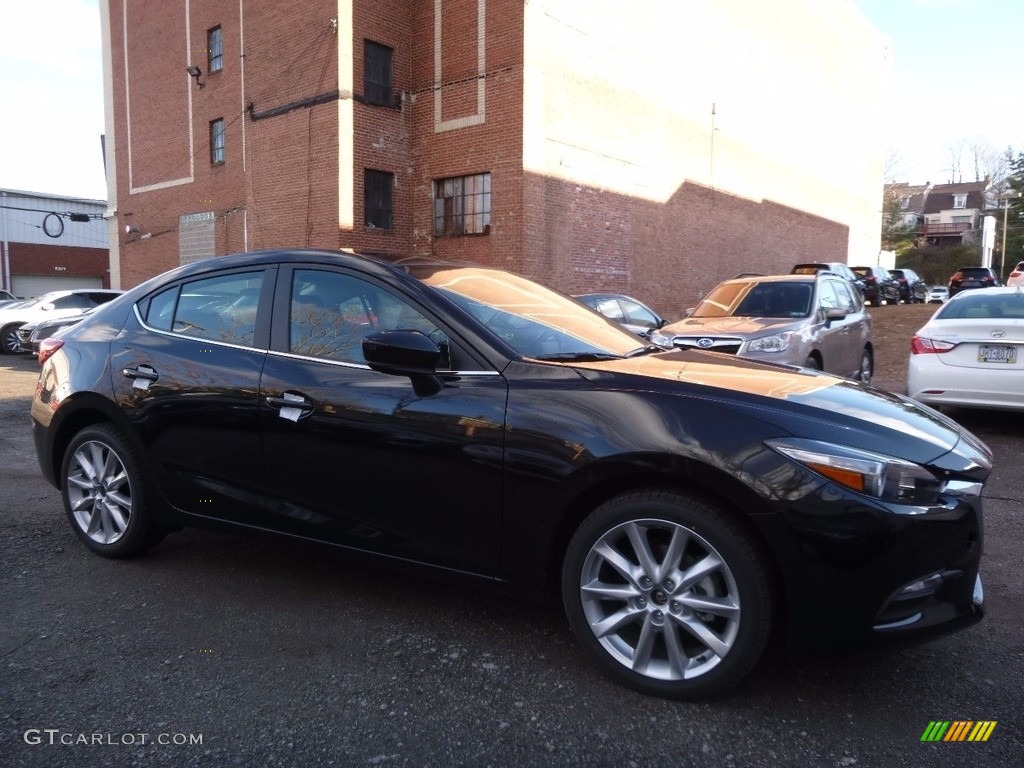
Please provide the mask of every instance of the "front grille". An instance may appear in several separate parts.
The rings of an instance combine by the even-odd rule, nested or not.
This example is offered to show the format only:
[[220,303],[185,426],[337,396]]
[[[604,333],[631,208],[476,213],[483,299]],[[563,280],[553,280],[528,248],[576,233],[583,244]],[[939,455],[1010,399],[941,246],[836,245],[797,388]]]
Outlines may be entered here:
[[703,339],[707,339],[710,337],[677,337],[672,341],[677,348],[685,349],[717,352],[727,354],[737,354],[742,343],[739,339],[710,339],[710,345],[701,345],[699,342]]

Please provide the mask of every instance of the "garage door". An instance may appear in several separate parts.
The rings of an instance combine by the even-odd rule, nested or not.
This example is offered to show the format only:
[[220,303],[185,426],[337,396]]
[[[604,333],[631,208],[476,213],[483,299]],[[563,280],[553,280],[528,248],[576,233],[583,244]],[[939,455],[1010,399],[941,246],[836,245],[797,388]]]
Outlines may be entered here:
[[30,275],[12,275],[12,293],[19,297],[29,298],[39,296],[50,291],[86,288],[103,288],[102,279],[100,278],[53,275],[34,276]]

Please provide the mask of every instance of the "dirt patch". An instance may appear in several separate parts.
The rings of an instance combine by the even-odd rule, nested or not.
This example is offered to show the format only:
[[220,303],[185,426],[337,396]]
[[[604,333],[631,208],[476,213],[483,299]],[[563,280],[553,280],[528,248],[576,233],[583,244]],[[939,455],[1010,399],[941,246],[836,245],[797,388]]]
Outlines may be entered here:
[[936,304],[914,304],[912,305],[891,305],[869,308],[873,323],[873,339],[875,354],[874,385],[894,392],[905,393],[907,369],[911,340],[916,331],[927,322],[940,305]]

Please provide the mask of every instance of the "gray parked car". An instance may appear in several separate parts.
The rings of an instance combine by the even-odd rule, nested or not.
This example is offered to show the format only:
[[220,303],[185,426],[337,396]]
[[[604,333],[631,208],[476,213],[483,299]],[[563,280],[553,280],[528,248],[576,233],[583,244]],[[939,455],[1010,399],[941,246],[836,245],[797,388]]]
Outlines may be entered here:
[[653,332],[651,342],[663,347],[690,348],[722,352],[767,362],[785,363],[817,369],[869,383],[873,370],[873,351],[871,318],[857,292],[848,281],[828,272],[813,275],[756,276],[725,281],[717,286],[681,321]]

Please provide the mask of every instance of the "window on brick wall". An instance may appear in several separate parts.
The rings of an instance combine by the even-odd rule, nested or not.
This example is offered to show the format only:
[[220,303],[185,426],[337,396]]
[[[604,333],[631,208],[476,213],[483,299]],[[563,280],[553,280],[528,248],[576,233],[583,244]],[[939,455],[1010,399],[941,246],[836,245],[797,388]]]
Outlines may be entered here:
[[489,233],[490,224],[491,204],[491,173],[481,173],[473,175],[443,179],[435,181],[434,190],[434,236],[454,236]]
[[366,103],[392,106],[392,48],[367,40],[364,43],[364,99]]
[[223,118],[219,118],[210,122],[210,156],[211,164],[217,165],[225,163],[225,126]]
[[220,25],[208,30],[208,73],[218,72],[223,69],[222,30]]
[[391,229],[393,213],[393,196],[394,174],[388,172],[366,169],[364,173],[364,217],[366,228]]

